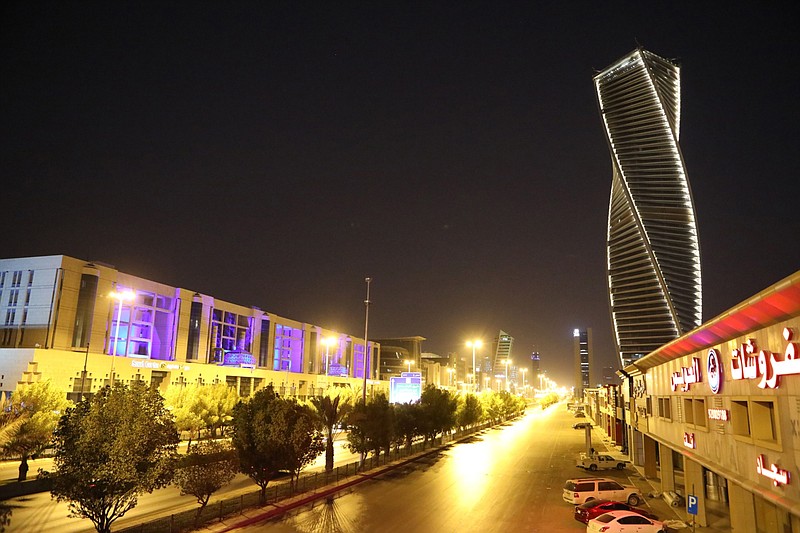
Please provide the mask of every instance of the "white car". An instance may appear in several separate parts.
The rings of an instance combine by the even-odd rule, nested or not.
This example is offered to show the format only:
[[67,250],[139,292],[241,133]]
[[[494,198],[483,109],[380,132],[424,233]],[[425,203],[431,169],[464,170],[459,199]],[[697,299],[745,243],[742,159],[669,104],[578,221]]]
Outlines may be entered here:
[[628,485],[623,485],[615,480],[606,478],[578,478],[567,480],[564,486],[562,496],[565,501],[573,505],[579,505],[593,499],[606,499],[625,502],[634,506],[644,501],[640,491],[637,487]]
[[651,519],[634,512],[628,511],[611,511],[590,520],[587,525],[587,533],[655,533],[665,531],[664,523],[656,520]]

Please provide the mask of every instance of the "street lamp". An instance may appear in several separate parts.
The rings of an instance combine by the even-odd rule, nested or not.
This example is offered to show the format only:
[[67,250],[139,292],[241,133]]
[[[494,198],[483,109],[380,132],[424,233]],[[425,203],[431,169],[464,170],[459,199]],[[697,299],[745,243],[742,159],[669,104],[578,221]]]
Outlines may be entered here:
[[453,374],[455,371],[455,369],[450,367],[448,367],[447,370],[447,372],[449,376],[448,382],[448,386],[452,386],[453,382]]
[[523,385],[523,391],[525,391],[526,383],[525,378],[528,370],[527,368],[523,368],[519,370],[521,371],[523,378],[523,382],[522,387]]
[[473,388],[477,391],[476,378],[476,360],[475,362],[476,354],[476,349],[482,347],[482,341],[478,339],[475,340],[467,341],[466,346],[472,348],[472,366],[473,384]]
[[327,337],[322,340],[322,342],[325,346],[325,372],[326,376],[329,375],[329,347],[338,341],[335,337]]
[[414,362],[413,360],[405,360],[403,363],[408,365],[408,372],[410,373],[411,371],[411,367]]
[[[368,368],[368,360],[371,360],[371,354],[369,353],[368,336],[369,311],[370,299],[370,284],[372,279],[368,277],[365,278],[366,288],[366,297],[364,301],[365,307],[365,323],[364,346],[363,376],[362,401],[366,407],[367,374]],[[363,465],[365,458],[365,454],[361,453],[361,464]]]
[[504,360],[505,368],[505,379],[506,391],[510,390],[509,386],[508,377],[508,372],[511,361],[510,359],[506,359]]
[[110,296],[119,300],[118,305],[119,304],[114,337],[114,343],[112,353],[112,358],[110,380],[111,385],[113,386],[114,380],[114,364],[117,353],[117,347],[119,340],[119,333],[121,318],[123,302],[133,300],[135,297],[135,293],[129,290],[125,291],[115,291],[110,294]]

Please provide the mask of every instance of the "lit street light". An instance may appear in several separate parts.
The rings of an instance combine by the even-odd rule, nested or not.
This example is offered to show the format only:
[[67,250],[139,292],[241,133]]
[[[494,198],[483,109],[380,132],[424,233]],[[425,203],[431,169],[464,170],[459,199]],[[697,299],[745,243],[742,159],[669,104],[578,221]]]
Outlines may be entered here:
[[473,389],[477,391],[476,378],[477,375],[476,370],[476,349],[482,347],[482,341],[478,339],[466,342],[466,346],[472,348],[472,363]]
[[405,360],[403,363],[408,365],[408,372],[410,373],[411,371],[411,367],[414,362],[413,360]]
[[[114,381],[114,365],[118,350],[117,349],[119,341],[119,334],[122,310],[123,302],[133,300],[135,297],[135,293],[129,290],[120,292],[118,291],[111,292],[110,296],[119,300],[118,305],[119,305],[118,310],[114,338],[114,342],[113,346],[110,379],[110,383],[113,387]],[[130,338],[130,332],[129,332],[125,339]]]
[[510,390],[508,378],[509,365],[513,362],[509,359],[505,359],[504,361],[505,367],[505,377],[506,391]]
[[325,346],[325,372],[326,376],[329,375],[329,347],[338,341],[333,337],[327,337],[322,340],[322,342]]

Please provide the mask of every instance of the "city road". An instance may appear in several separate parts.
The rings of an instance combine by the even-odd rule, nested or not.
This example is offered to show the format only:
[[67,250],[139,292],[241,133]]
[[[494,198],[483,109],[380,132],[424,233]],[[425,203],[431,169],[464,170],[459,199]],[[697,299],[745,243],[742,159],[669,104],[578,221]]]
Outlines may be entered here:
[[[518,421],[487,431],[469,440],[449,446],[434,454],[355,486],[351,491],[326,502],[318,502],[311,508],[301,509],[292,516],[245,527],[241,531],[330,533],[453,532],[480,532],[484,533],[585,531],[586,526],[573,519],[573,506],[562,500],[562,489],[565,480],[571,477],[586,477],[590,474],[574,466],[576,455],[585,448],[584,431],[571,429],[575,419],[560,403],[543,411],[534,409]],[[637,476],[635,470],[612,471],[600,474],[632,485],[628,476]]]

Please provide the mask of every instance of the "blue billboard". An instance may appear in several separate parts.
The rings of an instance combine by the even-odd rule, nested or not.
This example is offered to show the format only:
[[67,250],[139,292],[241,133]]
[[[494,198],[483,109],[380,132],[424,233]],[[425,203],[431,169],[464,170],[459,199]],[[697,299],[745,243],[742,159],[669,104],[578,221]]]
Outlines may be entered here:
[[418,401],[421,396],[422,382],[421,373],[417,372],[403,372],[400,377],[390,377],[390,403],[412,403]]

